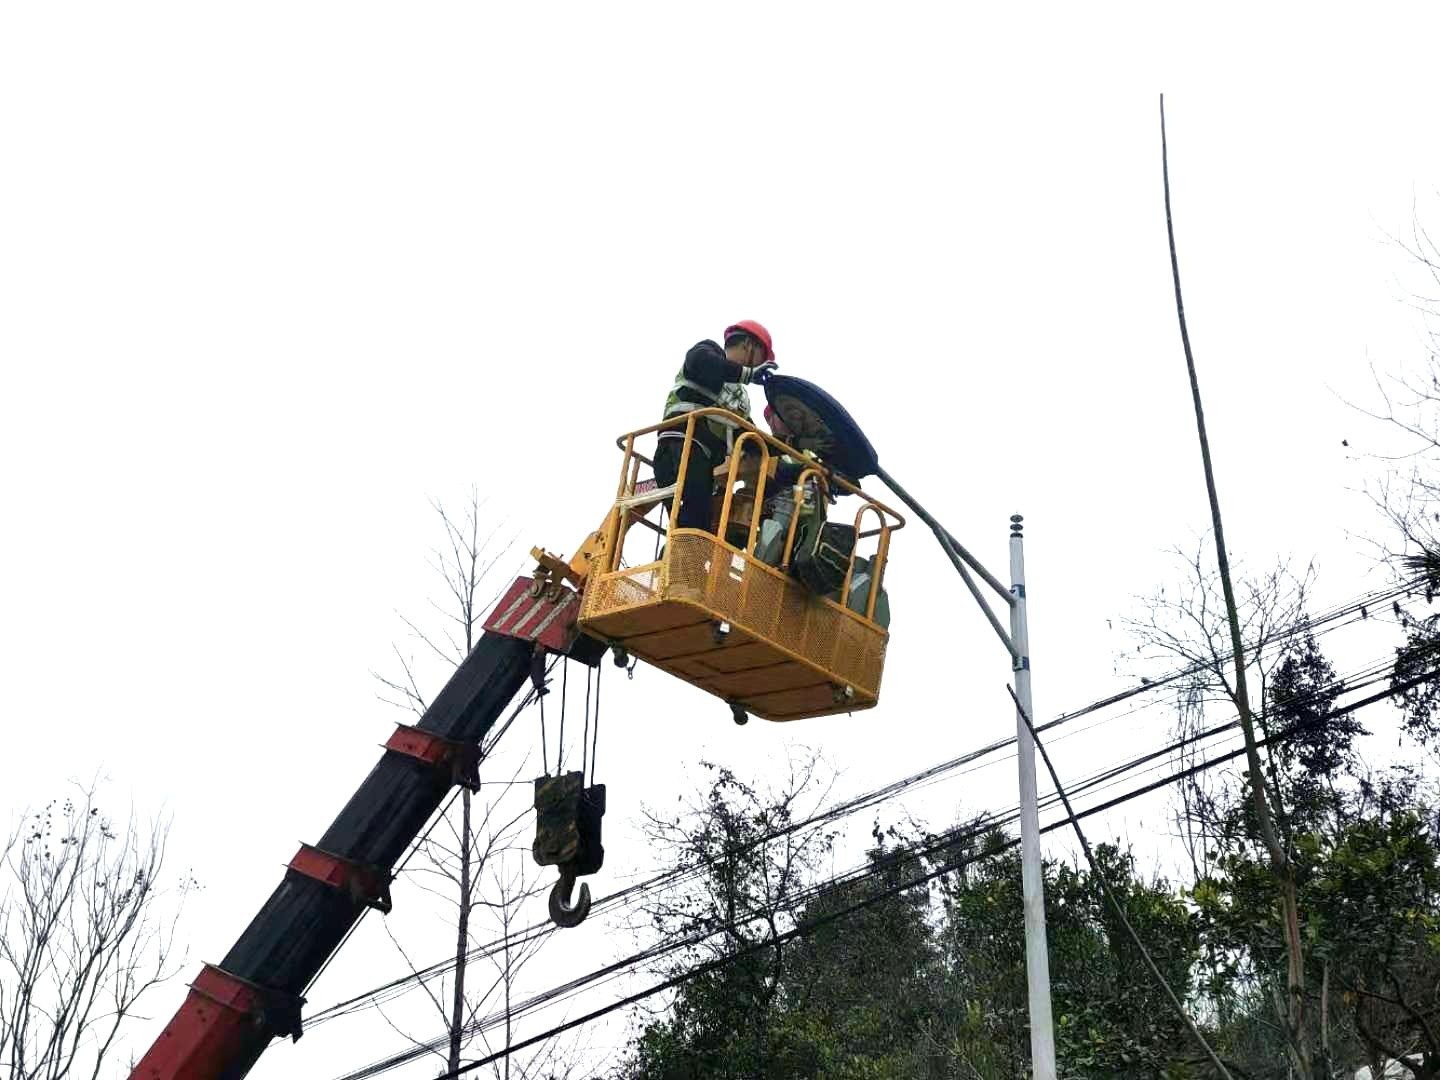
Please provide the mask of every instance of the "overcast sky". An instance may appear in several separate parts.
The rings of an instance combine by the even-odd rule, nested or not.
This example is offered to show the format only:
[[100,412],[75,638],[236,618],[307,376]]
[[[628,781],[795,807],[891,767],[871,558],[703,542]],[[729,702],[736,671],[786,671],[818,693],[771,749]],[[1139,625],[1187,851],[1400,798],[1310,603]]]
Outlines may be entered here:
[[[1114,672],[1134,598],[1175,575],[1167,548],[1191,545],[1209,526],[1165,248],[1156,96],[1166,91],[1180,261],[1232,548],[1247,563],[1317,558],[1321,598],[1337,602],[1378,581],[1363,539],[1379,526],[1357,490],[1381,469],[1364,455],[1382,435],[1345,403],[1365,399],[1371,363],[1393,371],[1423,355],[1409,261],[1389,236],[1440,217],[1434,7],[1277,6],[644,5],[10,4],[0,8],[0,664],[2,808],[10,813],[101,772],[114,799],[174,815],[173,857],[207,885],[184,923],[193,960],[218,960],[277,881],[298,840],[318,837],[370,766],[395,720],[370,678],[435,590],[424,560],[437,535],[427,499],[458,501],[473,482],[520,541],[568,552],[601,518],[614,485],[616,433],[654,421],[683,350],[741,317],[770,326],[782,371],[816,380],[851,406],[889,469],[1003,577],[1008,515],[1025,513],[1037,714],[1049,717],[1133,681]],[[758,774],[793,741],[823,747],[854,792],[1008,733],[1007,659],[926,533],[898,535],[888,585],[895,620],[881,707],[856,717],[734,729],[723,706],[653,670],[609,682],[600,779],[610,782],[606,872],[612,885],[649,858],[627,839],[640,804],[672,805],[704,756]],[[255,1076],[321,1076],[395,1048],[395,1034],[376,1024],[341,1046],[322,1029],[293,1049],[274,1047]],[[322,1004],[383,979],[395,962],[371,927],[315,995]],[[944,791],[936,820],[1014,799],[1007,764]],[[557,980],[628,945],[589,927],[545,955]],[[1063,768],[1081,776],[1163,730],[1076,739]],[[1137,836],[1159,825],[1159,804],[1103,826]],[[167,1017],[184,993],[178,981],[151,1004]]]

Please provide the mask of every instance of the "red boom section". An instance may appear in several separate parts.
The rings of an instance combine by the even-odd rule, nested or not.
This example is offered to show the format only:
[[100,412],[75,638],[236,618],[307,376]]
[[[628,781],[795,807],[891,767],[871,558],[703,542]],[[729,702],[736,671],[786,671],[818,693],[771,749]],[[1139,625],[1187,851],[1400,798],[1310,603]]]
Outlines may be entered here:
[[302,994],[367,906],[389,912],[391,871],[455,783],[475,783],[479,743],[529,677],[543,673],[545,645],[593,665],[603,656],[603,644],[576,634],[577,595],[565,588],[540,596],[538,589],[518,605],[514,588],[493,617],[525,615],[524,626],[487,631],[414,727],[401,725],[385,745],[385,753],[317,844],[302,845],[276,890],[219,965],[205,965],[174,1017],[131,1073],[131,1080],[237,1080],[244,1077],[275,1036],[301,1037]]
[[209,1080],[245,1076],[275,1032],[290,1026],[277,1010],[293,1009],[293,1026],[299,1031],[299,1003],[277,1002],[263,989],[207,964],[193,983],[185,1003],[132,1073],[132,1078],[168,1078],[172,1080]]

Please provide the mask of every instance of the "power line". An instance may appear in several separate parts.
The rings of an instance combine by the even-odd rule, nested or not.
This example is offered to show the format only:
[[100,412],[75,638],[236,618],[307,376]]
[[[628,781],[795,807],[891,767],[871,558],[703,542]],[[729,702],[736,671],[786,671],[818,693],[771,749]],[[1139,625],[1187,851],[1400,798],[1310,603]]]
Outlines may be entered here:
[[[888,800],[900,791],[927,785],[945,774],[1015,743],[1013,735],[863,794],[820,813],[765,833],[748,844],[745,851],[807,827],[843,817]],[[452,956],[321,1011],[308,1020],[311,1027],[347,1013],[386,992],[448,971],[456,963]],[[702,872],[710,863],[703,861],[666,871],[595,901],[596,910],[630,902],[639,894],[671,885]],[[1191,671],[1192,667],[1162,679],[1121,692],[1061,716],[1041,726],[1039,731],[1050,731],[1106,705],[1153,690]],[[546,922],[532,925],[509,939],[511,945],[553,932],[554,926]],[[502,940],[472,949],[466,956],[472,960],[483,959],[505,946]],[[1368,594],[1335,611],[1338,616],[1357,610],[1362,604],[1374,602],[1376,596],[1388,593]],[[1200,738],[1236,727],[1233,722],[1200,734]],[[1345,682],[1371,673],[1371,667],[1346,675]],[[1134,767],[1127,761],[1111,772],[1116,775]],[[1150,755],[1155,758],[1180,747],[1181,743]],[[1092,780],[1077,790],[1085,790],[1092,786]],[[1376,661],[1375,671],[1386,662]]]
[[[581,988],[625,972],[643,963],[701,942],[723,931],[724,926],[698,930],[677,941],[656,945],[539,994],[509,1011],[511,1018],[550,1003]],[[983,834],[997,826],[993,818],[985,818],[969,825],[949,830],[939,838],[886,858],[887,870],[903,859],[917,860],[926,855]],[[795,907],[843,886],[863,881],[874,873],[873,869],[863,868],[841,874],[801,890],[790,900],[790,906]],[[447,1040],[446,1036],[345,1075],[344,1080],[361,1080],[415,1060]],[[474,1034],[503,1018],[504,1013],[478,1022],[469,1033]],[[769,949],[789,935],[759,943],[758,948]],[[756,950],[745,949],[722,958],[728,962]],[[961,868],[966,863],[950,863],[941,873]],[[745,913],[744,922],[759,916],[759,909]],[[1013,842],[1000,845],[986,856],[1013,846]],[[513,1045],[512,1050],[521,1049],[529,1043]],[[698,969],[686,974],[687,978],[700,973]],[[493,1057],[475,1064],[486,1064]]]
[[[654,986],[471,1063],[446,1077],[457,1076],[667,989],[725,964],[808,933],[836,919],[985,857],[993,856],[1016,845],[1016,839],[1009,838],[980,855],[959,863],[949,862],[941,868],[822,918],[798,925],[788,932],[705,963]],[[900,862],[913,862],[1003,826],[1015,817],[1013,810],[1002,818],[988,817],[943,833],[935,840],[887,855],[880,867],[865,865],[800,891],[788,904],[789,911],[844,886],[859,884],[882,873],[890,873]],[[655,959],[704,940],[725,929],[718,927],[698,931],[678,941],[652,947],[538,995],[508,1011],[510,1020]],[[1056,788],[1066,807],[1065,816],[1042,827],[1043,834],[1070,824],[1078,828],[1078,821],[1233,760],[1245,752],[1243,748],[1196,764],[1096,806],[1074,813],[1055,775]],[[1432,672],[1331,711],[1324,721],[1299,722],[1259,742],[1270,745],[1337,717],[1358,710],[1435,679],[1440,672]],[[430,1045],[421,1046],[345,1075],[341,1080],[363,1080],[417,1059],[448,1040],[448,1035]],[[1137,759],[1143,763],[1182,744],[1235,727],[1238,721],[1229,721]],[[480,1032],[506,1018],[505,1012],[470,1025],[469,1035]],[[747,919],[756,917],[759,910],[747,913]]]
[[[945,774],[1016,743],[1012,735],[873,790],[800,821],[787,824],[748,842],[746,851],[808,827],[845,817],[890,799],[903,790],[931,783]],[[1277,651],[1296,636],[1307,631],[1320,636],[1365,617],[1369,606],[1381,605],[1413,590],[1421,579],[1415,579],[1367,592],[1273,634],[1265,645]],[[389,1000],[411,985],[446,973],[456,965],[456,957],[451,956],[322,1010],[308,1020],[309,1028],[383,1000]],[[1039,726],[1039,732],[1047,732],[1118,703],[1144,695],[1211,668],[1207,663],[1194,663],[1166,675],[1097,700]],[[673,868],[596,900],[591,910],[596,912],[632,902],[637,897],[655,889],[669,887],[702,873],[713,859]],[[523,944],[554,932],[555,927],[546,921],[526,928],[517,934],[468,951],[466,961],[483,959],[508,945]],[[1202,738],[1235,727],[1238,722],[1234,721],[1198,736]],[[1117,776],[1133,769],[1134,763],[1124,763],[1110,773]],[[1178,744],[1145,757],[1145,761],[1178,749]],[[1093,786],[1092,780],[1075,790],[1084,791]],[[1043,801],[1053,806],[1053,795]],[[1217,657],[1222,664],[1228,657]]]
[[[646,999],[744,958],[810,934],[835,921],[898,895],[902,892],[1001,853],[1017,845],[1019,841],[1012,838],[986,852],[951,862],[908,881],[893,886],[853,904],[800,924],[770,939],[752,944],[684,971],[651,986],[468,1063],[456,1070],[437,1075],[436,1080],[450,1080]],[[364,1080],[414,1059],[426,1051],[407,1052],[404,1061],[388,1064],[376,1071],[364,1070],[346,1075],[342,1080]],[[1069,820],[1061,820],[1042,827],[1042,833],[1067,824]]]
[[[392,877],[401,874],[412,857],[425,844],[438,822],[443,819],[455,800],[457,793],[453,791],[425,830],[410,845],[403,858],[394,871]],[[477,764],[485,759],[523,710],[536,699],[536,691],[532,688],[514,709],[499,730],[487,741],[488,745],[482,745],[477,758]],[[368,905],[351,924],[339,942],[305,986],[306,992],[322,976],[342,947],[349,941],[370,909]],[[552,670],[557,660],[552,660],[546,672]]]
[[1169,1002],[1189,1032],[1225,1080],[1233,1080],[1230,1073],[1198,1028],[1161,972],[1131,923],[1124,908],[1116,897],[1107,878],[1102,872],[1083,830],[1075,816],[1073,809],[1049,754],[1037,734],[1032,720],[1019,699],[1007,684],[1007,688],[1030,735],[1046,766],[1069,820],[1072,824],[1092,873],[1123,927],[1142,956],[1152,976],[1164,992]]

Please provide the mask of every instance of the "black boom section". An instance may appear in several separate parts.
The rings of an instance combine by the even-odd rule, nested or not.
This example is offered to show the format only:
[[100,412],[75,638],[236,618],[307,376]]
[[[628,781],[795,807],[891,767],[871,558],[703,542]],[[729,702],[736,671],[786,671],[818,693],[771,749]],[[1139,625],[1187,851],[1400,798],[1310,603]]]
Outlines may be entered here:
[[[351,894],[291,869],[220,965],[229,973],[271,990],[300,995],[363,909]],[[387,751],[317,844],[319,849],[365,865],[391,870],[434,812],[450,787],[449,777],[404,754]],[[420,729],[456,741],[479,742],[529,677],[534,644],[487,632],[417,723]]]
[[[402,855],[449,789],[448,778],[435,779],[437,774],[407,755],[387,753],[319,841],[319,848],[365,863],[391,867]],[[506,636],[486,633],[416,724],[421,730],[458,742],[479,742],[529,677],[534,644]]]

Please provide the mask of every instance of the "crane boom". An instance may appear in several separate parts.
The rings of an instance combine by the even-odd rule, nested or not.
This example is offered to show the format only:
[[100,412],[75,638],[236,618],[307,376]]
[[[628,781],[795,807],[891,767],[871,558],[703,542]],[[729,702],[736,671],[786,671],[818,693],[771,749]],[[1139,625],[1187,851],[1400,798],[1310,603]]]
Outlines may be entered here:
[[[486,632],[415,726],[401,725],[385,745],[385,753],[317,844],[302,844],[276,889],[218,966],[205,965],[177,1013],[131,1073],[131,1080],[240,1080],[275,1036],[300,1037],[303,994],[368,906],[389,912],[392,870],[454,784],[477,786],[478,745],[529,677],[542,692],[546,651],[596,666],[609,647],[622,664],[628,651],[729,702],[735,721],[745,723],[749,710],[769,719],[787,720],[869,708],[878,701],[889,617],[875,622],[890,537],[905,521],[848,480],[879,469],[873,449],[843,407],[811,383],[776,376],[766,392],[795,431],[811,432],[838,473],[810,464],[783,496],[796,505],[775,566],[756,556],[767,479],[779,475],[780,459],[805,460],[807,454],[760,432],[744,418],[716,407],[694,410],[621,437],[624,458],[616,498],[599,529],[589,534],[568,562],[536,547],[534,574],[514,581],[484,624]],[[824,557],[844,580],[819,576],[806,585],[788,571],[808,475],[833,498],[836,492],[863,500],[845,544],[834,541]],[[724,493],[712,499],[711,529],[676,528],[696,424],[713,416],[740,432],[730,462],[716,471]],[[577,874],[593,873],[603,855],[597,822],[605,804],[602,784],[563,805],[590,807],[590,826],[571,819],[567,839],[590,827],[584,858],[562,843],[563,859],[537,840],[536,859],[562,868],[549,910],[558,925],[577,926],[588,909],[588,887],[573,907],[569,895]],[[663,429],[684,435],[678,475],[668,488],[639,478],[640,466],[655,464],[636,449],[636,438]],[[667,541],[661,556],[632,567],[623,558],[626,535],[641,521]],[[741,505],[749,506],[742,547],[729,539]],[[855,544],[878,536],[874,559],[860,560]],[[758,459],[753,478],[738,471],[746,454]],[[669,507],[668,528],[644,519]],[[852,590],[861,561],[868,585]]]
[[384,754],[315,846],[303,845],[279,885],[218,966],[205,966],[177,1013],[131,1073],[131,1080],[235,1080],[246,1075],[274,1036],[300,1036],[302,993],[367,906],[388,910],[390,872],[454,784],[474,769],[476,747],[532,673],[533,642],[487,631],[414,727],[402,726],[386,745]]

